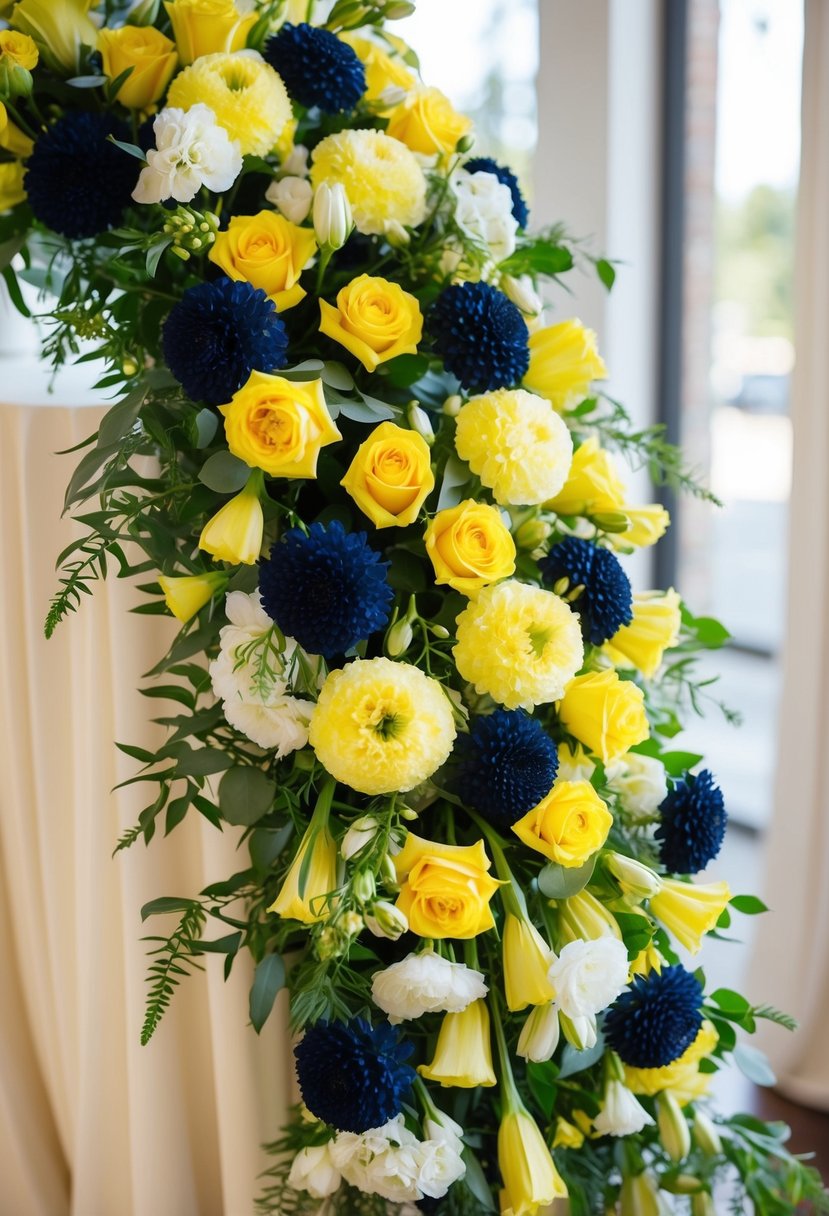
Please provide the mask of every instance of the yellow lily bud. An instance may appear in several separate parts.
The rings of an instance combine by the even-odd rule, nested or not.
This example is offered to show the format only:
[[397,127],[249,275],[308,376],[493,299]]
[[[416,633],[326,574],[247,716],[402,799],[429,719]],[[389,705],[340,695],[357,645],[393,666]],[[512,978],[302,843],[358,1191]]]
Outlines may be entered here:
[[691,1210],[692,1216],[716,1216],[716,1209],[712,1197],[708,1192],[700,1191],[692,1196],[691,1205]]
[[711,1157],[721,1155],[723,1146],[720,1135],[715,1125],[706,1112],[698,1108],[694,1111],[693,1134],[694,1140],[704,1155]]
[[668,1156],[675,1162],[680,1162],[688,1156],[691,1148],[691,1137],[687,1121],[677,1100],[670,1090],[661,1092],[657,1100],[657,1121],[660,1141]]
[[548,971],[555,957],[552,951],[533,924],[525,917],[508,913],[505,919],[503,934],[503,956],[506,997],[508,1008],[512,1011],[520,1010],[529,1005],[542,1005],[555,1000],[555,991],[548,977]]
[[622,941],[622,934],[616,919],[600,901],[585,889],[573,896],[561,901],[557,905],[560,941],[561,946],[575,940],[595,940],[605,935],[611,935]]
[[530,391],[548,399],[555,410],[562,412],[576,405],[589,395],[592,380],[607,379],[607,370],[598,352],[596,333],[582,325],[576,318],[537,330],[529,339],[530,362],[523,383]]
[[637,668],[647,678],[652,678],[661,664],[665,650],[677,645],[681,626],[681,600],[677,592],[672,588],[665,592],[646,592],[635,595],[633,599],[633,617],[630,625],[622,626],[603,649],[616,667]]
[[[267,910],[287,919],[293,919],[308,925],[328,918],[329,910],[322,897],[335,890],[337,885],[337,847],[326,824],[319,828],[311,821],[277,897]],[[311,854],[304,890],[300,892],[299,881],[304,859],[310,848]]]
[[164,594],[167,607],[174,616],[183,623],[191,619],[202,607],[223,590],[227,583],[227,575],[221,570],[204,574],[172,577],[160,575],[157,580]]
[[664,878],[661,891],[649,901],[651,910],[680,944],[694,954],[699,951],[702,937],[714,928],[719,918],[731,899],[731,892],[727,882],[696,884]]
[[498,1163],[504,1185],[505,1199],[503,1206],[511,1209],[518,1216],[537,1212],[539,1208],[567,1195],[567,1187],[557,1170],[550,1151],[534,1119],[524,1107],[513,1100],[507,1107],[500,1124],[497,1143]]
[[433,1058],[430,1064],[418,1066],[418,1071],[421,1075],[446,1087],[475,1088],[479,1086],[491,1087],[497,1083],[493,1067],[490,1036],[490,1016],[485,1000],[477,999],[461,1012],[446,1014],[441,1025]]
[[222,560],[234,564],[254,564],[260,555],[264,528],[264,517],[259,494],[262,477],[254,473],[243,490],[223,506],[205,525],[200,536],[199,547],[212,555],[215,560]]
[[634,1177],[624,1177],[621,1193],[620,1216],[662,1216],[664,1209],[659,1197],[658,1189],[653,1179],[647,1173],[642,1173]]

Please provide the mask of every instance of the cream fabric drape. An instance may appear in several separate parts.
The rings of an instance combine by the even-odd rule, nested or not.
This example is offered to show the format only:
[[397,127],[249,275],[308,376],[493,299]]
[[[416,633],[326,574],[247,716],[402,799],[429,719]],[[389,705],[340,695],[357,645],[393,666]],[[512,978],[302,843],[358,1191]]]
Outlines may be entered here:
[[823,0],[807,0],[803,84],[803,124],[796,277],[796,328],[797,362],[793,382],[794,472],[791,504],[788,626],[779,732],[779,758],[774,820],[768,845],[767,903],[780,912],[762,923],[751,976],[751,993],[793,1012],[802,1024],[795,1037],[773,1027],[764,1032],[764,1044],[777,1070],[781,1088],[798,1101],[829,1109],[829,952],[826,938],[829,921],[829,613],[829,329],[829,53],[829,5]]
[[160,895],[192,894],[245,864],[237,858],[238,830],[219,833],[194,813],[170,836],[110,857],[116,840],[144,805],[136,788],[110,793],[136,766],[114,748],[114,740],[151,747],[155,737],[147,721],[160,705],[137,695],[138,681],[165,650],[173,622],[127,612],[140,597],[127,583],[111,578],[46,643],[41,626],[56,580],[53,561],[75,527],[60,517],[63,488],[78,457],[52,455],[80,441],[97,426],[98,410],[0,406],[0,526],[3,586],[0,590],[0,692],[3,718],[0,745],[0,928],[5,960],[0,991],[0,1216],[251,1216],[263,1160],[259,1143],[277,1135],[290,1087],[290,1065],[283,1009],[257,1038],[246,1017],[250,970],[241,956],[227,986],[221,977],[221,958],[208,956],[205,972],[185,981],[149,1047],[138,1045],[147,969],[142,933],[158,933],[170,920],[155,918],[142,927],[138,913],[143,902]]

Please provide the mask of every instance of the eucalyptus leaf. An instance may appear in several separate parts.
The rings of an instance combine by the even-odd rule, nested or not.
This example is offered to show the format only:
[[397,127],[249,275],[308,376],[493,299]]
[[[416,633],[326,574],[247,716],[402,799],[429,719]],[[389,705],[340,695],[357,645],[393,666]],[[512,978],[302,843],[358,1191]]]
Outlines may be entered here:
[[745,1076],[759,1086],[769,1087],[776,1084],[776,1076],[765,1054],[756,1047],[746,1044],[738,1044],[733,1051],[733,1057],[736,1063]]
[[354,381],[352,375],[342,363],[331,361],[325,361],[320,372],[320,377],[325,384],[343,392],[348,392],[354,388]]
[[396,411],[390,406],[373,398],[364,396],[363,401],[344,401],[340,403],[340,413],[355,422],[370,424],[374,424],[381,421],[394,419],[397,415]]
[[228,769],[221,780],[219,788],[219,804],[223,817],[231,824],[248,826],[258,821],[271,809],[276,792],[276,784],[259,769],[251,766],[237,766]]
[[540,872],[538,879],[539,890],[546,898],[558,900],[569,898],[581,891],[591,879],[598,856],[594,854],[584,865],[577,867],[567,867],[551,862]]
[[222,450],[209,457],[199,472],[199,480],[218,493],[229,494],[238,492],[244,487],[250,475],[250,469],[245,463],[228,451]]
[[563,1079],[577,1074],[587,1069],[600,1060],[604,1052],[605,1044],[603,1033],[599,1030],[597,1034],[597,1040],[594,1046],[581,1052],[568,1043],[564,1046],[558,1079]]
[[200,449],[207,448],[214,438],[218,428],[218,416],[215,411],[204,407],[195,417],[196,437],[196,446]]
[[268,954],[256,967],[253,984],[250,993],[249,1004],[250,1020],[258,1034],[264,1025],[271,1011],[278,992],[283,988],[285,981],[285,967],[281,956],[277,954]]
[[464,488],[469,481],[471,476],[469,467],[453,452],[447,459],[437,505],[438,511],[457,505],[462,500]]

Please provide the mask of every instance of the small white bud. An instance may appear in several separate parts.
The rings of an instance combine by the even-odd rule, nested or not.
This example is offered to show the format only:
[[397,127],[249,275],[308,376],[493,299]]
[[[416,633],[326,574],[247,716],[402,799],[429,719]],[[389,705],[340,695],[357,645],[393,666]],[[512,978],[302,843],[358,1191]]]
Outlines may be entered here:
[[554,1003],[534,1007],[526,1019],[518,1040],[517,1053],[525,1059],[540,1063],[551,1059],[559,1042],[559,1018]]
[[374,936],[395,940],[402,936],[408,929],[408,921],[404,913],[388,902],[380,900],[375,902],[370,912],[365,915],[365,925]]
[[353,228],[353,221],[351,207],[344,187],[338,182],[331,184],[322,181],[316,188],[313,203],[313,225],[320,245],[336,251],[345,244]]
[[309,182],[299,176],[285,176],[269,185],[265,198],[273,204],[286,219],[295,224],[301,224],[308,216],[312,203],[313,191]]
[[543,308],[543,302],[534,287],[531,278],[527,275],[516,277],[509,275],[502,275],[500,281],[500,288],[517,307],[523,313],[529,316],[539,315]]
[[296,144],[288,156],[282,163],[278,171],[280,176],[286,176],[307,177],[309,172],[309,151],[307,147],[301,144]]
[[417,433],[431,446],[434,442],[435,436],[431,421],[428,414],[415,400],[408,405],[407,416],[410,427]]
[[706,1112],[698,1108],[694,1111],[693,1136],[696,1143],[704,1155],[711,1157],[721,1155],[723,1146],[720,1135],[715,1125]]
[[375,838],[378,828],[378,821],[372,816],[362,816],[352,822],[342,841],[339,849],[344,860],[350,860]]
[[442,413],[447,416],[456,417],[462,407],[462,399],[458,394],[454,394],[446,398],[442,406]]
[[352,881],[351,886],[354,897],[360,905],[366,904],[373,900],[376,894],[376,884],[373,874],[367,870],[363,870],[358,873]]
[[606,865],[621,887],[625,896],[636,901],[652,897],[660,891],[662,884],[660,877],[651,869],[639,861],[612,851],[605,856]]
[[388,630],[385,641],[386,653],[392,658],[396,658],[404,654],[411,644],[414,636],[412,626],[405,617],[400,619]]
[[660,1141],[668,1156],[675,1162],[680,1162],[688,1156],[691,1148],[691,1137],[687,1121],[675,1096],[669,1091],[663,1091],[657,1098],[657,1120]]

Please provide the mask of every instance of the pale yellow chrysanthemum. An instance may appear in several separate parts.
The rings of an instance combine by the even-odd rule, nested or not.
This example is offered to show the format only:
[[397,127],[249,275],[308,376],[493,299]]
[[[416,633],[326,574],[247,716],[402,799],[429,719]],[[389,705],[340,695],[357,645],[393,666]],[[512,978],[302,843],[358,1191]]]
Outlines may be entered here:
[[428,779],[450,754],[456,733],[450,702],[439,683],[411,664],[379,658],[354,661],[328,675],[310,722],[309,739],[318,759],[332,776],[357,791],[372,795],[409,790]]
[[474,685],[478,694],[488,694],[498,703],[510,709],[521,708],[531,710],[537,705],[556,701],[583,663],[583,644],[578,619],[566,603],[552,592],[512,580],[484,588],[457,619],[457,642],[454,652],[455,664],[461,676]]
[[458,454],[492,491],[497,502],[503,505],[536,505],[554,497],[565,484],[573,457],[573,443],[567,426],[542,398],[523,390],[500,389],[471,399],[458,413],[455,443]]
[[400,226],[411,227],[422,222],[426,214],[426,186],[424,174],[415,156],[404,144],[380,130],[343,130],[322,140],[314,150],[311,179],[315,187],[324,182],[331,184],[339,182],[344,187],[350,203],[356,228],[363,234],[383,234]]
[[256,51],[246,51],[205,55],[183,70],[172,82],[167,97],[167,105],[187,110],[200,102],[214,111],[217,121],[240,146],[242,153],[264,156],[271,152],[292,117],[291,103],[281,78]]

